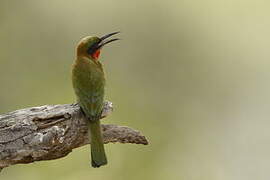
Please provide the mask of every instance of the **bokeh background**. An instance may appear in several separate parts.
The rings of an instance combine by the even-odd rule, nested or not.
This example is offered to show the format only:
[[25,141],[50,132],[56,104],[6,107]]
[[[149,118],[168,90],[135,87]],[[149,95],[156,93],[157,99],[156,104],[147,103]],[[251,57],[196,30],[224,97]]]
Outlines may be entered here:
[[27,0],[0,0],[0,114],[22,108],[47,104],[59,104],[75,102],[70,76],[70,68],[75,56],[75,47],[79,39],[87,35],[103,35],[107,33],[120,30],[122,40],[104,48],[101,56],[107,72],[107,98],[115,104],[115,112],[103,123],[112,123],[129,126],[139,130],[147,136],[150,142],[149,146],[137,145],[108,144],[106,148],[109,164],[99,169],[90,168],[89,146],[76,149],[66,157],[58,160],[38,162],[33,164],[12,166],[3,170],[0,174],[0,180],[90,180],[114,179],[121,180],[136,180],[140,179],[163,180],[268,180],[270,176],[270,65],[270,2],[262,0],[253,1],[245,0],[139,0],[135,1],[117,0],[101,0],[97,1],[85,0],[49,0],[45,1]]

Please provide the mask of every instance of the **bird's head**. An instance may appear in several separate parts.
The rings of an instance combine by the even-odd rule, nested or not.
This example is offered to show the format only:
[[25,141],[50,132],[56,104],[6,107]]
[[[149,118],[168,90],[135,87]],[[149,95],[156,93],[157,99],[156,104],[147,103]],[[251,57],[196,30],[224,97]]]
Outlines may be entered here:
[[109,43],[120,39],[116,38],[108,40],[106,39],[112,36],[120,32],[112,32],[114,33],[110,33],[99,38],[100,37],[93,36],[89,36],[82,38],[78,44],[77,49],[77,56],[84,56],[96,61],[99,57],[101,48],[105,45]]

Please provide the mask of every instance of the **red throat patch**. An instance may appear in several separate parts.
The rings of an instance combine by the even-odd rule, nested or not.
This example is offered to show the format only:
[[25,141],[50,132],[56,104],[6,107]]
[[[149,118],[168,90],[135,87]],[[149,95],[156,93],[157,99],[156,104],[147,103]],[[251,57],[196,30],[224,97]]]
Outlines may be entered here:
[[100,54],[100,50],[96,50],[93,54],[92,57],[96,60],[99,58]]

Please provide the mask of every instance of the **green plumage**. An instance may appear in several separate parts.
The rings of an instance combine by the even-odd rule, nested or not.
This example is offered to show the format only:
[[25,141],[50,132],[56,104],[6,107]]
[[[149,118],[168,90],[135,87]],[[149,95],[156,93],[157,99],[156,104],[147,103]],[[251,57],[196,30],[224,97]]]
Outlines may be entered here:
[[107,161],[104,148],[103,140],[101,132],[100,123],[100,118],[103,106],[104,96],[105,77],[102,65],[99,61],[87,53],[87,50],[97,42],[100,40],[96,37],[86,37],[80,42],[77,48],[77,57],[72,69],[72,79],[73,85],[75,92],[79,104],[86,116],[89,120],[89,125],[91,144],[91,149],[92,167],[98,167],[107,164]]
[[76,60],[76,62],[73,66],[72,76],[73,84],[74,89],[77,96],[78,101],[85,114],[93,121],[97,118],[99,118],[101,112],[103,107],[104,93],[105,79],[104,74],[101,63],[97,61],[98,62],[95,62],[86,58],[78,57],[80,58]]

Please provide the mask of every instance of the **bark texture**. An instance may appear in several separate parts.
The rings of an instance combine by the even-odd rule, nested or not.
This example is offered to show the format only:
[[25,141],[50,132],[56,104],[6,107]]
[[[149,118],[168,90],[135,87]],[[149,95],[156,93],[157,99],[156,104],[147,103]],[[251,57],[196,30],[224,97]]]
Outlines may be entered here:
[[[89,144],[87,121],[77,104],[67,104],[63,105],[47,105],[22,109],[12,112],[6,114],[0,115],[0,169],[14,164],[25,163],[30,163],[36,161],[56,159],[63,157],[70,153],[73,149],[84,145]],[[109,124],[102,124],[104,143],[116,142],[123,143],[148,144],[147,139],[137,131],[128,127]],[[111,102],[105,102],[102,117],[105,117],[111,113],[113,108]]]

